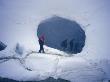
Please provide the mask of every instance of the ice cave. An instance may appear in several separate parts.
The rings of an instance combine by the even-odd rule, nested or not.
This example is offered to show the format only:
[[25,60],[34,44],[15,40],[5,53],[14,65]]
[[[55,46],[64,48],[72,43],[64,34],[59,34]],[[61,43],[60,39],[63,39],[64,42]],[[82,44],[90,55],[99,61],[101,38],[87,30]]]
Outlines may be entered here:
[[53,16],[51,17],[46,19],[40,22],[40,24],[38,26],[37,32],[37,36],[39,37],[43,35],[45,38],[45,44],[46,46],[54,48],[59,50],[64,51],[68,53],[72,53],[76,54],[81,52],[85,44],[85,41],[86,37],[85,32],[82,28],[81,25],[76,22],[77,21],[67,19],[62,17],[57,16]]

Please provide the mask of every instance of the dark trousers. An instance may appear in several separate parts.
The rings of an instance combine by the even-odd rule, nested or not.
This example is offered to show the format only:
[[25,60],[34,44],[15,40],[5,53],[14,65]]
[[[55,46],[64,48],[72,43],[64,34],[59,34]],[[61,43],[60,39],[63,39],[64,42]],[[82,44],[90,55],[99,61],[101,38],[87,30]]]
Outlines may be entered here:
[[40,45],[40,48],[39,53],[41,53],[41,50],[44,54],[44,50],[43,45]]

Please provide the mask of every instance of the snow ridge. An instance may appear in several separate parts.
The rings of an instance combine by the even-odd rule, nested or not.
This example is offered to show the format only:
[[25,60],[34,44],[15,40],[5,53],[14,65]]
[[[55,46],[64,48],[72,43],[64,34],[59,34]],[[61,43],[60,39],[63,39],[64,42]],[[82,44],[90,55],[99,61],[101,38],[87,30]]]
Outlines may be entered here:
[[[5,77],[17,80],[27,80],[25,81],[31,80],[41,80],[45,79],[49,77],[54,77],[55,79],[60,78],[64,79],[69,80],[72,82],[99,82],[105,79],[105,77],[106,73],[104,69],[100,67],[99,66],[100,63],[95,63],[83,57],[74,56],[66,57],[64,54],[64,56],[49,54],[47,54],[43,53],[41,54],[33,51],[28,53],[23,57],[10,56],[8,57],[1,57],[0,60],[0,75],[1,77]],[[4,68],[7,67],[9,64],[10,66],[10,62],[12,66],[17,68],[18,70],[17,74],[13,73],[15,69],[12,70],[12,68]],[[24,75],[23,76],[18,73],[22,71]],[[8,75],[4,73],[9,72]],[[17,78],[13,77],[17,75]],[[1,72],[4,71],[6,72]],[[20,78],[23,77],[25,78]],[[18,62],[19,60],[19,64]],[[28,74],[28,78],[27,76]],[[12,71],[9,71],[10,70]],[[36,78],[37,76],[37,79]]]

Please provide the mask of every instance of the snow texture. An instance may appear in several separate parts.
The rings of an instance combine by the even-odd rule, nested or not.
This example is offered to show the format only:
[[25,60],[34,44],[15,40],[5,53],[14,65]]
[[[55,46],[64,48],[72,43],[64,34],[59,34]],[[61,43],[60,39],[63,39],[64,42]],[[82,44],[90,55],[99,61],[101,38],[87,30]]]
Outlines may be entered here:
[[[103,60],[105,59],[94,61],[90,60],[85,58],[85,57],[78,56],[72,55],[74,56],[67,56],[66,53],[63,56],[64,52],[50,48],[46,47],[47,53],[40,53],[34,52],[30,53],[26,58],[26,55],[23,59],[23,57],[19,58],[18,57],[10,59],[7,61],[1,62],[0,65],[0,77],[3,77],[12,79],[20,81],[36,81],[43,80],[49,77],[54,77],[55,79],[60,78],[68,80],[72,82],[101,82],[106,79],[109,79],[110,77],[108,77],[110,73],[109,68],[110,70],[110,60]],[[54,54],[55,52],[55,50],[57,54]],[[52,54],[50,54],[51,52]],[[2,61],[1,59],[0,61]],[[20,62],[21,61],[23,62]]]
[[[108,46],[110,41],[109,35],[110,31],[110,22],[109,24],[110,18],[110,1],[108,0],[0,0],[0,41],[6,44],[7,46],[5,50],[1,51],[0,52],[0,77],[3,77],[17,80],[22,81],[32,81],[45,79],[51,76],[55,78],[63,78],[71,81],[72,82],[102,82],[108,80],[110,80],[110,46]],[[60,51],[56,49],[45,47],[45,50],[47,54],[39,54],[36,52],[30,52],[33,51],[38,51],[39,49],[38,39],[37,34],[38,25],[39,25],[41,21],[49,18],[54,15],[55,15],[72,20],[77,21],[77,23],[81,25],[82,28],[85,32],[86,38],[85,45],[81,53],[75,54],[77,55],[73,54],[70,55],[64,52]],[[23,54],[18,56],[15,51],[15,45],[18,43],[24,47]]]

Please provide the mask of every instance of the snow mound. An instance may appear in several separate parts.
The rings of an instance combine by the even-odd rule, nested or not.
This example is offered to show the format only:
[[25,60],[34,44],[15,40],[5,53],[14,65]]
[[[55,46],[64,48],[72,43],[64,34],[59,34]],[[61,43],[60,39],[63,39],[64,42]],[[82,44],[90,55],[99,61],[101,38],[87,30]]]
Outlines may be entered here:
[[16,80],[22,81],[34,81],[43,80],[49,77],[54,77],[55,79],[60,78],[64,79],[69,80],[72,82],[101,82],[104,78],[105,74],[103,70],[97,66],[94,65],[89,62],[84,58],[82,57],[74,56],[68,57],[49,54],[47,54],[41,53],[43,54],[37,53],[32,53],[26,58],[24,63],[27,68],[32,70],[30,70],[30,71],[24,68],[18,60],[12,59],[3,63],[0,63],[0,76]]

